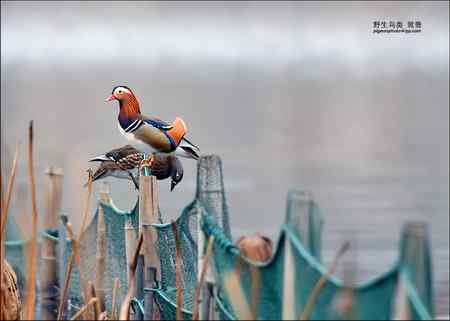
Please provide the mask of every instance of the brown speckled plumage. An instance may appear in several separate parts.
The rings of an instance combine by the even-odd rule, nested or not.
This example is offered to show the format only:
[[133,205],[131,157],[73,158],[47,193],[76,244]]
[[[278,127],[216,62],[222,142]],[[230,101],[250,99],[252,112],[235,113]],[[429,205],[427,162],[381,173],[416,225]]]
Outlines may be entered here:
[[117,161],[116,163],[119,168],[123,170],[131,170],[137,168],[140,164],[143,158],[143,157],[142,153],[135,153],[122,158]]
[[[109,176],[125,179],[131,179],[138,190],[138,179],[137,177],[141,163],[144,158],[144,154],[129,144],[125,146],[112,150],[106,154],[95,157],[90,161],[97,161],[101,162],[100,166],[96,170],[93,175],[93,181],[105,178]],[[171,190],[180,182],[183,176],[183,168],[181,162],[175,155],[158,153],[151,156],[151,174],[155,176],[158,180],[162,180],[172,177]]]

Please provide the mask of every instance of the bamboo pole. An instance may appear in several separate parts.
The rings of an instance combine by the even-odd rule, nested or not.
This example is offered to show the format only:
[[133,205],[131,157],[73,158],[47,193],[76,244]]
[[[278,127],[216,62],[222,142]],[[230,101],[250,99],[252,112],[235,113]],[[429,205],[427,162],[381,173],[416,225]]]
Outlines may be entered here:
[[138,242],[130,266],[129,264],[130,276],[130,285],[126,296],[121,306],[120,315],[120,320],[129,320],[129,315],[130,305],[132,298],[134,291],[135,293],[136,281],[136,274],[135,276],[136,270],[138,257],[143,243],[143,236],[144,235],[140,234]]
[[[144,244],[141,252],[144,256],[144,279],[148,288],[153,288],[158,280],[160,279],[160,262],[157,249],[157,237],[158,237],[156,229],[151,224],[158,223],[158,187],[156,177],[150,175],[150,171],[148,167],[143,167],[140,176],[139,187],[139,230],[143,233]],[[147,306],[144,308],[147,313],[151,313],[150,319],[154,314],[153,297],[153,293],[146,292],[145,297],[145,302]]]
[[[132,223],[129,219],[127,219],[124,225],[125,235],[126,257],[126,262],[129,267],[131,263],[133,258],[134,251],[136,247],[137,243],[136,232],[135,234],[135,229]],[[127,269],[127,283],[129,287],[130,285],[130,271],[131,270]]]
[[104,182],[102,182],[100,186],[99,192],[101,201],[106,204],[110,204],[111,203],[110,190],[110,186],[108,183]]
[[105,268],[105,254],[107,250],[106,239],[106,228],[104,218],[104,212],[102,206],[99,206],[98,214],[97,229],[97,238],[96,261],[96,274],[95,285],[100,307],[103,312],[105,308],[105,290],[104,286]]
[[[144,318],[148,320],[154,319],[154,311],[153,307],[154,297],[154,292],[152,291],[148,291],[144,292]],[[150,289],[155,287],[156,279],[156,269],[152,267],[147,267],[145,273],[145,277],[144,284],[146,288]]]
[[41,284],[41,317],[46,320],[55,319],[57,315],[57,309],[51,308],[58,305],[58,297],[57,293],[58,283],[57,272],[56,241],[44,235],[41,239],[42,241],[42,253],[41,257],[42,263],[42,268],[40,284]]
[[181,245],[177,227],[175,221],[172,221],[172,230],[175,238],[176,252],[176,258],[175,262],[176,266],[176,301],[177,305],[176,312],[176,320],[183,320],[183,316],[182,312],[183,306],[183,283],[182,264],[182,260]]
[[116,306],[117,294],[120,287],[120,282],[119,278],[116,277],[113,282],[112,302],[111,313],[111,317],[113,320],[117,319],[117,308]]
[[[50,307],[57,305],[57,297],[58,277],[57,279],[58,264],[56,256],[56,241],[50,237],[44,236],[42,239],[42,250],[41,255],[42,265],[41,276],[40,280],[42,297],[41,304],[41,317],[44,319],[52,319],[56,318],[57,309],[53,309]],[[61,197],[62,169],[50,167],[45,172],[46,181],[45,188],[45,213],[43,225],[44,229],[48,231],[57,227],[58,215],[61,204]]]
[[45,185],[45,213],[43,225],[45,229],[49,228],[56,229],[58,226],[58,215],[60,211],[61,207],[62,195],[62,184],[63,170],[64,169],[50,166],[45,171],[45,179],[46,183]]
[[203,288],[204,283],[208,269],[209,261],[209,259],[212,253],[212,250],[215,238],[216,237],[212,236],[209,239],[208,245],[205,257],[204,256],[203,265],[200,274],[199,282],[196,288],[195,295],[193,313],[193,320],[198,320],[199,318],[199,313],[200,295],[201,291]]
[[158,198],[156,177],[152,176],[148,176],[141,174],[140,177],[140,183],[139,214],[140,216],[139,233],[143,232],[144,238],[144,244],[141,255],[144,254],[145,258],[145,263],[147,267],[152,266],[156,267],[159,271],[159,260],[156,249],[157,233],[155,229],[150,225],[156,223],[157,223],[158,213]]
[[[144,285],[144,257],[143,255],[139,255],[136,270],[136,282],[135,297],[141,302],[144,298],[144,290],[143,292]],[[134,320],[144,320],[144,315],[143,315],[141,310],[137,309],[135,312]]]

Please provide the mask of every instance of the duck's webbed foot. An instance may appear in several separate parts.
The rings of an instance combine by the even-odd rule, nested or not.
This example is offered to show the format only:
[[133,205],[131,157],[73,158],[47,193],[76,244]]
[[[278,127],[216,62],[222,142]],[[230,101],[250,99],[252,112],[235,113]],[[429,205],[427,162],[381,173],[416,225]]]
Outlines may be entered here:
[[143,159],[140,164],[140,168],[141,170],[145,167],[147,166],[151,168],[152,164],[153,166],[154,160],[154,156],[153,153],[149,159]]

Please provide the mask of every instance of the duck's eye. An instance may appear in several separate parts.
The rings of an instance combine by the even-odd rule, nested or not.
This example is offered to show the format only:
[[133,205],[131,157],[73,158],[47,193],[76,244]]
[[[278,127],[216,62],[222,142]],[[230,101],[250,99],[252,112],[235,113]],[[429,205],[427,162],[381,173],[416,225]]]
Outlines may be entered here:
[[121,94],[122,94],[122,90],[118,90],[118,93]]

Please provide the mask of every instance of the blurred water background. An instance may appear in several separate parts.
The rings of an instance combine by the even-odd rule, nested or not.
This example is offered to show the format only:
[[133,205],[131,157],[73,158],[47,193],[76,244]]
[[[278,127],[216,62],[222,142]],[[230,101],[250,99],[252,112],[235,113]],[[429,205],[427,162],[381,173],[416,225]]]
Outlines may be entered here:
[[[351,257],[357,264],[357,280],[365,280],[387,270],[396,259],[401,226],[406,220],[424,220],[431,226],[438,314],[449,314],[449,21],[448,2],[287,2],[277,3],[231,2],[168,3],[150,2],[20,2],[1,2],[1,153],[3,170],[9,171],[15,143],[22,142],[16,189],[11,212],[27,234],[31,214],[26,172],[26,133],[29,120],[35,121],[36,152],[40,205],[43,205],[43,172],[47,165],[64,167],[63,209],[77,225],[86,195],[81,185],[86,181],[87,158],[127,143],[116,128],[117,105],[103,102],[114,85],[125,84],[133,88],[140,100],[144,114],[157,115],[169,121],[180,115],[188,123],[190,139],[199,145],[205,154],[218,153],[222,158],[234,237],[257,230],[275,238],[283,221],[288,188],[299,187],[311,189],[323,211],[325,219],[324,241],[325,261],[330,261],[342,240],[351,239],[354,247]],[[193,197],[195,190],[195,161],[185,160],[185,178],[173,193],[169,193],[169,182],[160,183],[160,203],[166,219],[174,218]],[[415,34],[373,34],[372,24],[375,20],[422,21],[422,32]],[[137,196],[128,181],[112,181],[112,198],[120,208],[131,208]]]

